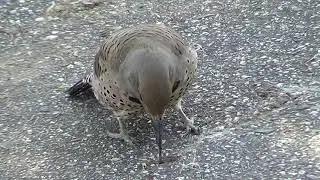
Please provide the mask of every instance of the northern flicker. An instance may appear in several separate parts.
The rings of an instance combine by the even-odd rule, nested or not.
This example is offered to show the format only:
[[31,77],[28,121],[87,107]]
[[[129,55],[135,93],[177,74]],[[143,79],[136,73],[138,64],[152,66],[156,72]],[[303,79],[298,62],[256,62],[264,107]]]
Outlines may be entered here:
[[194,78],[197,66],[197,53],[176,31],[164,25],[152,24],[145,24],[119,30],[107,38],[100,48],[95,57],[93,73],[87,76],[72,87],[67,92],[72,96],[77,96],[88,90],[92,90],[98,101],[112,111],[119,123],[120,133],[108,133],[109,137],[120,138],[131,144],[131,139],[124,128],[123,121],[131,116],[139,115],[146,113],[150,116],[155,131],[159,154],[159,162],[162,163],[161,133],[163,117],[166,109],[173,106],[180,114],[187,130],[194,134],[200,134],[199,129],[193,125],[193,120],[188,118],[183,111],[181,104],[182,97],[190,86]]

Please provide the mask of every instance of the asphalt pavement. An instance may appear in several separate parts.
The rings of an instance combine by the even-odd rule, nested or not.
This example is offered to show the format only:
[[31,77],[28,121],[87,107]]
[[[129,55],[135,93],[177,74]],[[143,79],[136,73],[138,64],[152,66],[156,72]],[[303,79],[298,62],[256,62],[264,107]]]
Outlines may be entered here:
[[[0,179],[173,179],[181,180],[190,179],[320,179],[320,2],[316,0],[271,1],[253,0],[249,1],[243,0],[169,0],[165,1],[145,0],[87,0],[73,1],[0,0],[0,175]],[[196,81],[182,102],[187,115],[194,118],[195,124],[203,129],[200,136],[187,136],[181,126],[181,120],[175,111],[169,111],[166,117],[163,146],[166,163],[159,165],[156,161],[157,150],[154,133],[147,117],[132,119],[125,124],[132,134],[139,142],[132,146],[122,141],[107,137],[106,131],[118,131],[117,121],[110,116],[111,113],[91,98],[71,99],[63,92],[92,69],[95,54],[106,36],[119,29],[143,23],[164,23],[178,31],[197,48],[199,57],[198,71]]]

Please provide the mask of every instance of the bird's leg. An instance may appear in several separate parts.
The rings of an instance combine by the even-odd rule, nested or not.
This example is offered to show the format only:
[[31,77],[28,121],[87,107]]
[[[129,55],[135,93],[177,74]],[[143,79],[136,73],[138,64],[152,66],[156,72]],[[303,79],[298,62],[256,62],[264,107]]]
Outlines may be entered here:
[[185,127],[187,131],[193,134],[199,135],[200,133],[200,129],[198,127],[194,126],[194,122],[193,118],[189,119],[183,111],[182,108],[181,103],[182,99],[180,98],[175,106],[175,108],[179,113],[181,117],[182,115],[182,119]]
[[128,135],[127,131],[125,130],[123,120],[125,119],[122,117],[116,116],[117,120],[118,120],[120,129],[119,128],[120,132],[121,133],[112,133],[108,131],[107,133],[108,135],[109,136],[113,138],[123,139],[123,140],[131,145],[133,144],[134,139]]

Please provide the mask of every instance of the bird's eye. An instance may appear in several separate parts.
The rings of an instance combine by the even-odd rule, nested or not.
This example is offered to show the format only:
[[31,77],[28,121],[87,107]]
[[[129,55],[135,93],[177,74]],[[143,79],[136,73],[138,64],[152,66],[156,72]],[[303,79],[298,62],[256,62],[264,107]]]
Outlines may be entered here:
[[129,100],[136,103],[141,104],[140,100],[136,98],[129,96]]
[[180,80],[179,80],[175,82],[172,89],[172,93],[177,89],[180,83]]

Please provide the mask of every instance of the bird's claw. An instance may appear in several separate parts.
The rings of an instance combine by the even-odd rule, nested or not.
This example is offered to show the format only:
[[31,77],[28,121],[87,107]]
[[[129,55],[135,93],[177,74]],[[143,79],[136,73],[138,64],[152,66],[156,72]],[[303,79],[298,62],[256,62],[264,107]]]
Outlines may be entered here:
[[191,117],[193,118],[187,120],[185,124],[185,129],[186,127],[187,134],[196,135],[200,135],[201,131],[201,129],[193,124],[194,122],[194,117]]
[[191,126],[188,130],[189,133],[193,135],[200,135],[201,131],[202,130],[198,127],[194,126],[192,128]]
[[112,137],[113,138],[121,139],[123,140],[130,145],[133,145],[136,141],[136,139],[128,135],[127,132],[121,131],[123,132],[117,133],[115,133],[107,132],[108,136]]

